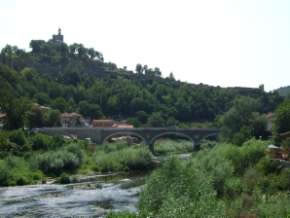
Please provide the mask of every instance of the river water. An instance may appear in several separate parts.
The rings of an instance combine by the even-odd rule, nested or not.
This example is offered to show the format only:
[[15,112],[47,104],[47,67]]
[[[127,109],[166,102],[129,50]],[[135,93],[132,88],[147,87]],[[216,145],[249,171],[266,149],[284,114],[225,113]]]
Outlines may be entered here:
[[138,197],[144,183],[144,177],[131,177],[129,178],[121,178],[107,181],[105,180],[99,180],[65,185],[55,184],[50,184],[23,186],[0,188],[0,217],[73,217],[105,217],[105,214],[111,211],[127,211],[136,212],[137,210]]

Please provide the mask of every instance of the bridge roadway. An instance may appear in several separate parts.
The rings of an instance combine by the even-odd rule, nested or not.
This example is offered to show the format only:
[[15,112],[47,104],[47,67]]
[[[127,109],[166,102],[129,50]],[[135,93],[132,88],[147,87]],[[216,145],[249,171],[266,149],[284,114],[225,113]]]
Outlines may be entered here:
[[75,136],[80,139],[90,138],[94,143],[98,144],[102,144],[107,140],[114,137],[125,136],[134,136],[141,139],[144,143],[148,145],[151,151],[154,152],[154,144],[156,140],[162,137],[167,136],[171,136],[173,135],[189,139],[192,143],[193,147],[202,139],[212,137],[216,137],[219,132],[219,129],[195,128],[184,129],[174,128],[92,128],[88,127],[72,128],[68,128],[55,127],[51,128],[37,128],[32,130],[35,132],[39,132],[44,133],[49,135],[60,136]]

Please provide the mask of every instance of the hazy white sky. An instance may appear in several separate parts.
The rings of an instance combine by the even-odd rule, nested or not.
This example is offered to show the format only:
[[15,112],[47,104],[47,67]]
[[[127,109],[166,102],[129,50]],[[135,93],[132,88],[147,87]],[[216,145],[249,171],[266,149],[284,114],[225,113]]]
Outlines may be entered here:
[[134,69],[137,63],[146,64],[150,67],[159,67],[165,77],[172,71],[177,79],[194,83],[201,83],[224,86],[241,86],[258,87],[260,83],[265,85],[266,91],[290,84],[290,0],[284,0],[61,0],[0,0],[0,48],[8,44],[28,49],[31,38],[48,40],[57,31],[58,27],[62,28],[66,43],[70,44],[74,42],[82,43],[87,47],[92,47],[103,53],[106,61],[114,62],[120,67],[126,66],[130,69]]

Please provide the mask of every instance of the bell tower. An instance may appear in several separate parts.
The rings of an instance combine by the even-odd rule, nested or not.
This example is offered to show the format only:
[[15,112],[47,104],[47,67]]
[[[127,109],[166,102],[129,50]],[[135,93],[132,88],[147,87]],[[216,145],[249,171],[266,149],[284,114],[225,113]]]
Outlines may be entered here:
[[53,42],[58,43],[63,43],[64,39],[64,37],[61,33],[61,28],[58,29],[58,34],[57,35],[53,35],[52,40]]

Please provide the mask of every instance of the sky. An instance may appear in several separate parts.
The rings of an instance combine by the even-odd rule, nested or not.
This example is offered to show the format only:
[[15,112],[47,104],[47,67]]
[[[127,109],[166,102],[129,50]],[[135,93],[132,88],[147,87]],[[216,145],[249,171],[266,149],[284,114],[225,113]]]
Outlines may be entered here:
[[91,47],[103,53],[105,61],[116,63],[120,68],[125,66],[133,71],[138,63],[154,68],[159,66],[165,78],[172,71],[176,79],[192,83],[200,83],[225,87],[239,86],[254,87],[264,84],[266,90],[272,90],[284,86],[290,85],[290,0],[284,0],[61,0],[0,0],[0,48],[3,48],[6,44],[15,45],[28,51],[31,39],[39,39],[48,40],[61,28],[66,44],[81,43],[86,47]]

